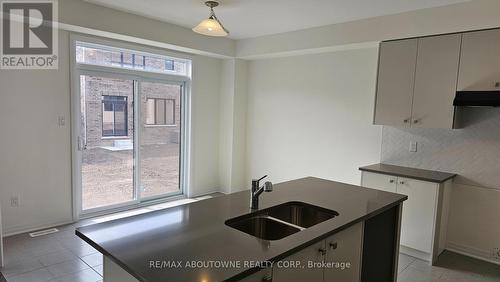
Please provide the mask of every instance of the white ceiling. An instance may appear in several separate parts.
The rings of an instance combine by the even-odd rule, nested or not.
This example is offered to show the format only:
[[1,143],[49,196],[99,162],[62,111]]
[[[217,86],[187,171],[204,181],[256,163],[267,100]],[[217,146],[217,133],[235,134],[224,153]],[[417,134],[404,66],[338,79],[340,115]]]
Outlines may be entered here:
[[[442,6],[470,1],[468,0],[300,0],[220,0],[221,5],[215,9],[217,16],[231,33],[230,37],[235,39],[248,38],[297,30],[374,17],[393,14],[427,8]],[[203,4],[204,0],[85,0],[85,1],[117,9],[190,28],[197,24],[209,15],[209,9]]]

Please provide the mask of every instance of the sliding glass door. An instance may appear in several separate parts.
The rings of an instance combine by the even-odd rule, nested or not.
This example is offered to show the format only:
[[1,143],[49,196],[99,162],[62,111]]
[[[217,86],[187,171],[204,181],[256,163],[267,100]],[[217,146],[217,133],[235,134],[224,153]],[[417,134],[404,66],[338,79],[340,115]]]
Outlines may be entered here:
[[150,80],[138,77],[115,76],[97,72],[92,73],[80,74],[78,150],[80,154],[81,204],[81,213],[91,213],[140,203],[145,201],[182,194],[181,184],[182,139],[184,83],[158,80]]
[[134,137],[135,133],[134,122],[134,90],[135,80],[111,78],[89,75],[80,75],[80,119],[79,149],[81,153],[81,196],[82,210],[89,210],[106,206],[113,206],[128,202],[134,201],[136,194],[134,190]]
[[141,133],[139,137],[140,147],[139,155],[140,165],[140,192],[141,198],[154,198],[166,195],[179,193],[180,187],[181,150],[182,100],[183,88],[181,84],[172,84],[153,82],[140,82],[139,87],[141,106],[141,116],[140,121],[141,129]]

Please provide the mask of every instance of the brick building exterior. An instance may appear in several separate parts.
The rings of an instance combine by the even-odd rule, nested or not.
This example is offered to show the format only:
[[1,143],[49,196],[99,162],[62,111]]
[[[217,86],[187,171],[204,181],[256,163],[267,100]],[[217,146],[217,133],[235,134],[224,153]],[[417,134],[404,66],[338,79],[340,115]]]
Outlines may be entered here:
[[[82,76],[80,82],[81,89],[82,121],[82,133],[87,147],[116,146],[118,140],[133,142],[134,126],[134,81],[128,80],[87,76]],[[177,85],[147,82],[142,81],[139,94],[141,115],[139,122],[141,133],[141,145],[175,143],[180,143],[181,101],[181,87]],[[118,103],[126,103],[126,110],[114,112],[115,117],[116,127],[126,128],[123,133],[120,129],[119,134],[105,134],[103,129],[106,125],[103,119],[106,114],[112,119],[113,112],[105,112],[105,105],[109,99],[122,100]],[[148,99],[156,99],[157,104],[165,105],[160,112],[165,111],[165,117],[159,122],[148,123],[148,115],[150,120],[153,116],[158,115],[158,107],[148,107]],[[110,59],[97,53],[87,52],[84,57],[91,58],[95,61],[105,61]],[[150,105],[155,102],[149,101]]]

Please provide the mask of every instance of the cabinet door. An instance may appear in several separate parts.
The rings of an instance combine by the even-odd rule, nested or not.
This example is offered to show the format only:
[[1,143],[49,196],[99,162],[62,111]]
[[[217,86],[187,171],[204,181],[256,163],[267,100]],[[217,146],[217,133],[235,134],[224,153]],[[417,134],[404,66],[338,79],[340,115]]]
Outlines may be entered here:
[[397,177],[383,174],[372,173],[363,171],[362,174],[362,185],[363,187],[375,189],[389,192],[396,193],[397,179]]
[[458,86],[458,90],[500,90],[500,85],[496,86],[496,83],[500,83],[500,30],[490,30],[464,33],[462,43],[459,75]]
[[413,100],[412,123],[412,127],[431,128],[453,128],[454,114],[453,100],[456,95],[456,89],[460,54],[461,34],[454,34],[449,35],[419,38],[415,83],[415,87]]
[[[319,282],[323,281],[323,268],[308,268],[308,261],[320,263],[324,261],[325,246],[325,242],[324,240],[298,252],[279,262],[276,262],[273,267],[273,282],[302,282],[306,281],[313,282]],[[295,268],[287,263],[300,262],[300,266]],[[304,268],[300,267],[304,265]]]
[[410,125],[412,101],[413,94],[417,49],[417,39],[384,42],[380,43],[377,88],[374,124],[381,125],[388,125],[408,127]]
[[243,280],[238,280],[241,282],[271,282],[272,280],[272,269],[265,269],[258,271],[258,272],[251,275],[242,279]]
[[435,214],[438,186],[438,184],[427,182],[404,178],[398,178],[397,193],[407,195],[409,199],[403,203],[400,243],[405,246],[425,252],[430,253],[432,249],[433,232],[435,223]]
[[[360,281],[361,259],[362,251],[363,229],[363,223],[359,223],[326,239],[327,254],[325,260],[326,263],[331,263],[333,267],[327,266],[324,271],[324,282],[351,281],[353,282]],[[340,267],[346,263],[350,264],[350,268]]]

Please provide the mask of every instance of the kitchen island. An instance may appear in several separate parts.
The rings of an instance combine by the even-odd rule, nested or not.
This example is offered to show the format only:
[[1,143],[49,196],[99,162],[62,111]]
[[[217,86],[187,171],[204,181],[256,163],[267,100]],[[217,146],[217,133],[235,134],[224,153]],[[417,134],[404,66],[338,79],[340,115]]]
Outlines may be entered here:
[[[339,277],[352,277],[351,281],[396,281],[401,211],[402,204],[407,196],[310,177],[274,185],[274,192],[261,194],[259,211],[249,211],[249,190],[171,208],[79,228],[76,234],[104,255],[104,282],[153,281],[272,281],[303,281],[305,276],[310,281],[332,281]],[[334,212],[335,216],[320,223],[309,226],[280,239],[261,239],[227,225],[229,221],[253,213],[265,213],[268,209],[287,203],[303,203]]]

